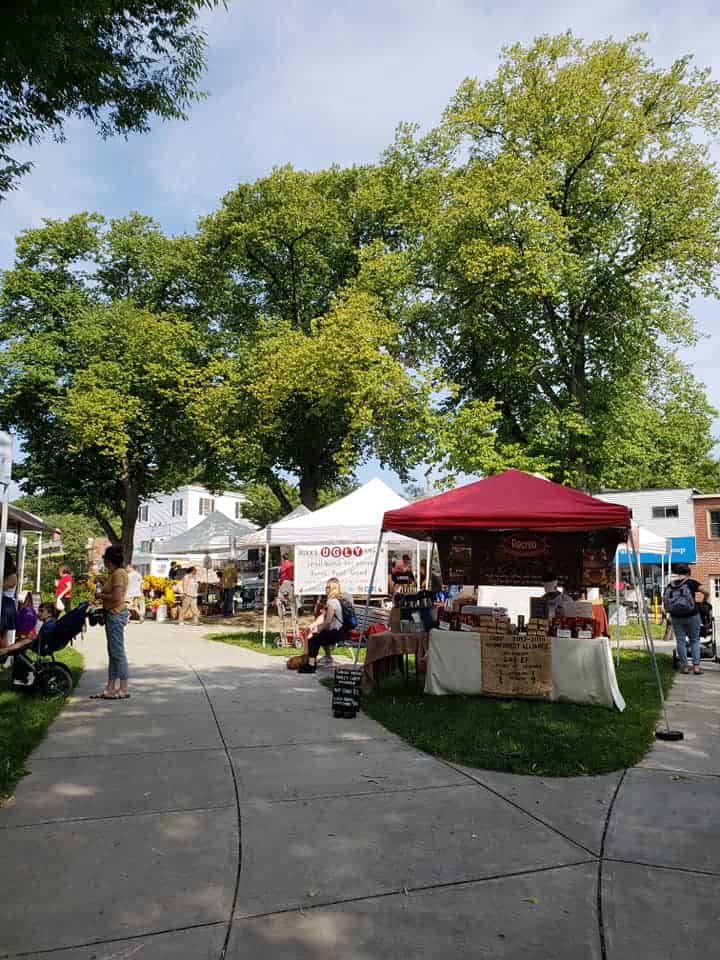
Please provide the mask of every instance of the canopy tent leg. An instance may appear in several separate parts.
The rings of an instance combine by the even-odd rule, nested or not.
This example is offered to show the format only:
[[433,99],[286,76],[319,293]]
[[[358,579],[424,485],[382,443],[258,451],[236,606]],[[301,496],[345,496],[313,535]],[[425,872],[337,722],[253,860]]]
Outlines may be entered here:
[[425,589],[429,591],[431,576],[431,564],[434,544],[431,540],[427,545],[426,558],[426,570]]
[[23,542],[21,525],[17,524],[17,557],[18,579],[17,597],[20,598],[22,591],[24,579],[25,559],[25,545]]
[[0,587],[4,581],[5,575],[5,561],[7,545],[7,531],[9,510],[10,488],[9,482],[4,485],[2,504],[2,509],[0,515]]
[[620,662],[621,627],[620,604],[620,566],[619,551],[616,550],[615,558],[616,602],[616,665],[619,666]]
[[41,588],[41,572],[42,550],[43,540],[41,531],[38,535],[36,571],[36,591],[39,595]]
[[639,612],[639,616],[646,647],[650,655],[657,684],[663,717],[665,729],[656,731],[656,737],[660,739],[677,741],[683,739],[683,732],[670,729],[665,699],[655,651],[651,628],[645,606],[642,588],[641,570],[639,558],[631,536],[628,542],[631,578],[635,589]]
[[263,606],[263,622],[262,645],[264,648],[266,645],[267,623],[267,617],[269,594],[269,570],[270,546],[267,542],[265,548],[264,571]]
[[[368,585],[366,601],[364,611],[364,621],[362,627],[359,631],[361,635],[367,629],[369,621],[369,611],[370,599],[375,581],[375,578],[380,557],[380,553],[384,534],[384,532],[381,528],[378,542],[369,585]],[[357,665],[359,659],[360,649],[360,644],[359,642],[355,653],[354,664]]]
[[416,544],[416,579],[417,589],[421,589],[420,576],[421,547],[419,541]]

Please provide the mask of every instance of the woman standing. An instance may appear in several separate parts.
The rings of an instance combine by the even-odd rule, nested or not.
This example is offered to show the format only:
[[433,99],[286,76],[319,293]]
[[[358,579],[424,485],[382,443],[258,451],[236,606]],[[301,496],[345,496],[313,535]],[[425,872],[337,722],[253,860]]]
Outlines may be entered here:
[[184,625],[185,619],[188,612],[192,613],[193,625],[199,625],[199,615],[197,602],[198,594],[198,584],[195,567],[190,567],[183,579],[182,587],[183,591],[183,597],[178,620],[179,625]]
[[67,612],[71,609],[73,588],[73,577],[70,569],[66,566],[59,567],[59,578],[56,582],[56,606],[57,610]]
[[128,664],[124,644],[124,630],[129,618],[126,602],[128,576],[124,566],[124,558],[122,548],[109,546],[102,557],[109,574],[104,583],[101,594],[103,609],[105,613],[105,626],[108,654],[108,681],[102,693],[93,696],[93,699],[126,699],[130,696],[128,688]]

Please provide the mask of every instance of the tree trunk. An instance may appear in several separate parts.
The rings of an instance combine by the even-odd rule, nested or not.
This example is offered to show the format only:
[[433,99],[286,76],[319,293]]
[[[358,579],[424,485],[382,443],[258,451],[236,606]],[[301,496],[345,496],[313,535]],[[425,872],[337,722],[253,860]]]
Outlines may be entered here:
[[270,473],[264,478],[267,485],[278,500],[284,513],[290,513],[293,509],[293,505],[284,492],[282,484],[274,474]]
[[300,476],[300,496],[302,504],[311,510],[315,510],[317,507],[319,488],[319,476],[316,470],[310,467],[303,470]]
[[120,541],[119,546],[123,549],[124,561],[126,564],[132,562],[135,528],[137,520],[139,504],[139,495],[132,487],[128,487],[127,494],[121,521],[122,525]]

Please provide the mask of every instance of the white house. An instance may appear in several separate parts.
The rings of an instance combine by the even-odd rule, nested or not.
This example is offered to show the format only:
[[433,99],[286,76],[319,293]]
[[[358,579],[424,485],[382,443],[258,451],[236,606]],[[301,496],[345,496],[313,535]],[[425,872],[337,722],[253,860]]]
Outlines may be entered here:
[[664,489],[605,491],[597,495],[600,499],[613,503],[624,505],[632,510],[633,519],[642,526],[656,534],[672,541],[672,562],[695,563],[696,555],[695,524],[693,498],[698,491],[691,488],[670,488]]
[[134,554],[138,566],[143,567],[149,563],[149,554],[161,552],[163,542],[195,526],[211,513],[217,511],[234,520],[242,519],[242,509],[245,497],[240,493],[226,491],[216,495],[199,485],[186,485],[169,494],[160,494],[155,498],[143,502],[139,507],[134,539]]

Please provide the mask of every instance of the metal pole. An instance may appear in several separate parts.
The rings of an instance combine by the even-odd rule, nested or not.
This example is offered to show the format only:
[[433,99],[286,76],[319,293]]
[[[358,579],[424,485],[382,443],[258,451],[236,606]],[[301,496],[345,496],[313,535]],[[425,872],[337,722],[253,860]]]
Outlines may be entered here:
[[430,586],[430,572],[432,557],[434,543],[428,541],[426,556],[426,576],[425,589],[428,590]]
[[616,665],[619,666],[620,660],[621,625],[620,606],[620,570],[619,547],[615,556],[616,578]]
[[25,556],[26,550],[22,535],[22,530],[20,524],[17,525],[17,555],[18,577],[18,599],[23,595],[23,590],[25,563]]
[[38,536],[36,571],[36,591],[39,595],[41,588],[40,586],[41,582],[41,570],[42,548],[43,541],[42,532],[40,532]]
[[421,589],[420,576],[420,566],[421,546],[419,541],[416,541],[416,581],[417,589]]
[[[365,611],[364,621],[360,633],[367,629],[369,621],[369,611],[370,599],[374,584],[379,559],[384,532],[381,528],[378,541],[369,585],[368,586],[365,607]],[[360,643],[358,643],[353,663],[357,664],[360,652]]]
[[270,553],[271,525],[266,526],[266,540],[264,566],[265,574],[264,578],[263,620],[262,647],[266,647],[267,619],[267,615],[269,592],[269,563]]
[[642,631],[645,635],[646,646],[649,651],[656,679],[665,726],[665,733],[671,734],[662,683],[657,662],[652,634],[645,607],[640,576],[641,570],[638,554],[631,536],[629,544],[631,548],[631,576],[634,582],[636,597],[639,607],[639,613]]
[[5,558],[7,546],[7,530],[9,507],[9,500],[10,482],[4,484],[2,503],[2,507],[0,515],[0,593],[5,579]]

